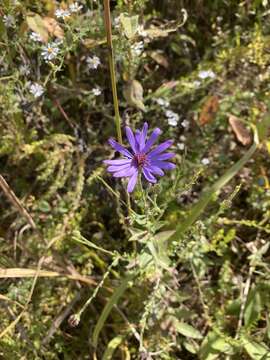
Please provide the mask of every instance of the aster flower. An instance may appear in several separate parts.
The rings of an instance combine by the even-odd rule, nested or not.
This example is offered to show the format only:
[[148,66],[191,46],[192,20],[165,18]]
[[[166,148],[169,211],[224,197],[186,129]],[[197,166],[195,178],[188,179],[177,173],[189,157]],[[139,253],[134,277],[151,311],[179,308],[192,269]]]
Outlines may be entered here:
[[53,60],[57,55],[58,54],[60,49],[59,50],[58,43],[54,42],[53,42],[43,47],[41,54],[41,55],[46,62]]
[[154,148],[151,148],[161,133],[159,128],[154,129],[151,135],[147,138],[148,124],[144,123],[143,129],[141,131],[137,130],[134,135],[132,131],[129,127],[126,127],[126,134],[131,150],[129,150],[111,138],[108,143],[118,152],[122,154],[125,158],[114,160],[105,160],[104,163],[108,166],[107,171],[112,173],[114,177],[125,177],[129,178],[127,190],[130,194],[134,190],[138,177],[142,173],[145,179],[150,183],[156,183],[157,181],[155,175],[161,176],[165,175],[163,170],[171,170],[175,168],[175,164],[167,161],[175,156],[175,154],[171,152],[163,152],[172,145],[173,141],[169,140],[166,141]]
[[101,64],[100,60],[97,56],[93,56],[93,57],[88,56],[86,59],[87,64],[90,70],[91,69],[97,69],[100,64]]
[[44,87],[37,83],[32,83],[29,88],[30,93],[36,98],[40,97],[44,92]]
[[98,88],[94,88],[92,89],[92,93],[94,96],[98,96],[101,95],[101,89],[97,87]]

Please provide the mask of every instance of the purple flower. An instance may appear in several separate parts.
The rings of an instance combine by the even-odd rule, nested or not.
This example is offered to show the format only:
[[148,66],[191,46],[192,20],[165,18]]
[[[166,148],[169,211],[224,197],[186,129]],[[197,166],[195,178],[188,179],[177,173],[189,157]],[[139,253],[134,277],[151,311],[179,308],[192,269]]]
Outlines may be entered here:
[[129,150],[117,142],[113,139],[109,139],[109,143],[113,148],[124,156],[124,158],[115,160],[105,160],[104,163],[109,165],[107,170],[112,173],[114,177],[128,177],[129,179],[127,190],[130,194],[133,191],[138,179],[138,175],[142,173],[147,181],[151,183],[156,183],[157,181],[154,175],[163,176],[164,174],[163,170],[171,170],[175,168],[175,164],[167,161],[175,156],[175,154],[171,152],[164,153],[164,151],[172,145],[173,141],[169,140],[166,141],[154,148],[151,148],[161,133],[159,128],[155,129],[147,140],[148,123],[144,123],[143,129],[140,131],[136,129],[135,136],[129,127],[126,127],[126,134],[131,150]]

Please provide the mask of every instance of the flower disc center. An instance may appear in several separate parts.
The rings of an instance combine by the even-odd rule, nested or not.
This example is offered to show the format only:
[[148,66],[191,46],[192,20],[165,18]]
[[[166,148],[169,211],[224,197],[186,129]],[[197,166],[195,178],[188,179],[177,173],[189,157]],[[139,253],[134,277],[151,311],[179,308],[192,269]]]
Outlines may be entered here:
[[139,167],[144,166],[147,162],[147,155],[143,153],[139,153],[135,155],[135,159],[137,163],[137,164]]

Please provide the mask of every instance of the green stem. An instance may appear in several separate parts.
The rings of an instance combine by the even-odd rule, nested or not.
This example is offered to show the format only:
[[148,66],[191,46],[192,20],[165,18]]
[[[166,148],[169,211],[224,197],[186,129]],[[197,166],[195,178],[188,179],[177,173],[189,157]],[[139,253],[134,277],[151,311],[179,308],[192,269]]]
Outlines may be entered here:
[[104,0],[104,10],[105,26],[107,39],[107,43],[109,55],[109,66],[110,70],[111,82],[113,98],[115,117],[115,124],[116,128],[117,136],[119,143],[122,143],[121,124],[121,120],[119,110],[117,91],[116,82],[115,67],[113,53],[112,34],[111,25],[110,4],[110,0]]

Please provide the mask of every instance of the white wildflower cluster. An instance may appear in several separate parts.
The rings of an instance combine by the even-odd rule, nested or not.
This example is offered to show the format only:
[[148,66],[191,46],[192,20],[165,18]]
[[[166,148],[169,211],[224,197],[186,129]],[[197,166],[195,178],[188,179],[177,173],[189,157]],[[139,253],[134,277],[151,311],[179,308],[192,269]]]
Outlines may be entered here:
[[92,93],[94,96],[98,96],[101,95],[101,89],[97,87],[92,89]]
[[169,107],[170,104],[169,101],[163,98],[156,98],[155,100],[157,104],[161,106],[166,108]]
[[51,61],[56,58],[60,50],[59,47],[60,41],[57,41],[49,43],[47,45],[43,47],[41,54],[42,58],[47,62]]
[[61,9],[61,8],[56,10],[55,12],[55,16],[60,19],[64,19],[68,17],[72,14],[74,13],[78,13],[83,7],[84,6],[80,5],[79,4],[77,1],[73,3],[69,5],[70,6],[66,9]]
[[44,92],[45,91],[44,87],[37,83],[33,83],[29,86],[29,90],[32,95],[36,98],[40,97]]
[[35,32],[31,32],[29,36],[30,39],[35,42],[42,42],[42,38],[39,34]]
[[61,9],[57,9],[55,12],[55,16],[60,19],[64,19],[70,16],[71,15],[70,11],[66,9],[67,10]]
[[214,79],[216,76],[216,74],[211,70],[203,70],[198,73],[198,77],[201,79],[205,79],[210,78]]
[[7,28],[10,28],[15,26],[15,22],[16,22],[14,17],[11,15],[4,15],[3,18],[3,22]]
[[178,149],[182,151],[184,150],[186,145],[185,144],[186,138],[183,134],[182,136],[181,134],[180,139],[181,142],[177,144]]
[[166,118],[167,116],[168,123],[169,125],[174,127],[177,126],[179,119],[179,115],[173,111],[171,110],[166,110],[165,113]]
[[101,64],[100,60],[97,56],[93,56],[93,57],[88,56],[86,59],[86,62],[88,66],[88,68],[92,70],[93,69],[97,69],[100,64]]

